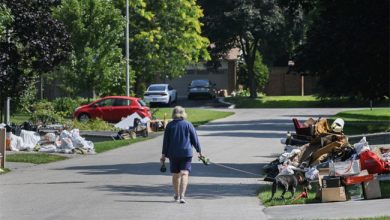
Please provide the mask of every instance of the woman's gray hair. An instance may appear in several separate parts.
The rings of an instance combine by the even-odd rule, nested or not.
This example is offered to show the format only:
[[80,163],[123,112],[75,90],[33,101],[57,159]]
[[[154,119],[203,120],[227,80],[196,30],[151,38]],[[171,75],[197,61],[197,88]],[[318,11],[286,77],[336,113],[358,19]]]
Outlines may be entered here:
[[187,117],[187,113],[186,113],[184,108],[181,106],[176,106],[173,110],[172,114],[172,118],[175,119],[186,119]]

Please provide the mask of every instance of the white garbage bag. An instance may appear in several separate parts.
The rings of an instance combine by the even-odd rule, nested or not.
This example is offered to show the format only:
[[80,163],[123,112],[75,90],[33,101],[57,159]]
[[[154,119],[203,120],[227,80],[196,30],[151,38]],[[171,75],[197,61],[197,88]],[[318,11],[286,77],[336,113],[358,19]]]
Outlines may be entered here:
[[21,130],[21,132],[20,136],[23,140],[23,144],[20,150],[33,150],[34,148],[40,140],[40,136],[37,132],[24,130]]
[[61,139],[61,144],[59,148],[62,149],[74,149],[74,146],[72,142],[71,138],[66,137]]
[[71,135],[71,136],[74,147],[80,147],[84,149],[94,149],[94,146],[92,142],[91,141],[87,141],[82,137],[80,136],[79,129],[74,129],[70,131]]
[[46,144],[48,145],[44,145],[40,146],[39,152],[49,153],[53,153],[57,152],[57,147],[53,144]]
[[23,143],[23,139],[19,136],[17,136],[13,134],[11,134],[10,143],[10,147],[11,151],[18,151],[22,149]]

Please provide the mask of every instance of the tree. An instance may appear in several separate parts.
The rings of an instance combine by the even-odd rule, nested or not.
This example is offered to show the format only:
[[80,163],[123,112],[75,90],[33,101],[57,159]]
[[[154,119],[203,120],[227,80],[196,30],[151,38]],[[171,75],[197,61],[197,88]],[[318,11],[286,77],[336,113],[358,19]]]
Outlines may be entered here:
[[[266,84],[268,80],[269,72],[267,67],[263,62],[262,57],[259,51],[257,51],[255,56],[255,60],[253,70],[255,76],[254,76],[258,90],[261,91],[264,89]],[[244,62],[239,64],[238,78],[238,82],[243,85],[248,89],[250,85],[248,77],[248,71],[247,67]]]
[[63,22],[71,36],[70,41],[73,48],[72,54],[70,62],[62,66],[58,72],[65,77],[68,88],[73,87],[75,94],[85,91],[91,92],[94,99],[97,95],[116,94],[120,94],[124,92],[124,84],[125,78],[123,57],[121,51],[120,45],[123,40],[124,20],[119,10],[114,7],[112,1],[100,0],[63,0],[61,4],[54,11],[54,16]]
[[352,98],[375,99],[382,99],[386,97],[390,97],[389,72],[389,0],[383,0],[374,1],[364,0],[359,0],[343,1],[331,0],[329,1],[317,1],[315,17],[312,24],[309,28],[307,35],[307,39],[304,44],[297,52],[295,60],[297,71],[306,72],[313,74],[318,74],[320,78],[319,84],[320,96],[325,97],[331,96],[336,97],[346,96]]
[[0,38],[3,38],[5,36],[6,26],[7,25],[12,21],[12,17],[10,11],[6,6],[4,3],[0,3]]
[[1,91],[0,95],[1,107],[5,97],[10,97],[17,101],[24,89],[38,76],[44,73],[48,73],[67,58],[69,54],[70,46],[68,43],[68,36],[61,22],[56,20],[51,17],[51,7],[57,4],[57,1],[49,0],[36,1],[30,0],[21,0],[19,1],[5,0],[0,1],[1,9],[1,17],[2,26],[6,31],[1,32],[0,45],[0,77]]
[[136,72],[137,82],[137,86],[154,80],[159,76],[173,78],[185,74],[185,69],[189,64],[203,60],[208,60],[209,56],[207,49],[209,42],[207,38],[201,36],[201,24],[199,20],[203,15],[202,11],[195,0],[171,1],[173,0],[165,1],[139,0],[130,2],[130,62],[132,69]]
[[283,26],[285,19],[281,8],[276,0],[263,0],[259,1],[251,0],[221,0],[211,1],[204,0],[199,1],[205,12],[205,32],[207,36],[215,46],[212,53],[216,59],[233,47],[239,47],[242,51],[242,55],[246,65],[248,73],[249,86],[250,92],[250,97],[254,98],[257,97],[257,85],[255,77],[254,66],[257,51],[262,44],[266,44],[268,39],[274,38]]

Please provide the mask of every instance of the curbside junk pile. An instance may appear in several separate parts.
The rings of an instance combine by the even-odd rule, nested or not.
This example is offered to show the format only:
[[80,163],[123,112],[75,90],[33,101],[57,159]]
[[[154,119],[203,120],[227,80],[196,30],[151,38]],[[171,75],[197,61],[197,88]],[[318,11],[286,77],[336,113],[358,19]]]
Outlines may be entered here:
[[[300,176],[307,180],[312,184],[317,184],[316,197],[323,202],[334,202],[339,201],[382,198],[381,194],[380,181],[389,179],[390,175],[390,148],[382,147],[371,147],[364,136],[358,143],[352,144],[348,142],[348,138],[343,132],[344,124],[344,120],[340,118],[337,119],[329,126],[327,119],[323,118],[316,120],[310,118],[304,122],[300,122],[296,117],[292,119],[296,133],[287,132],[287,137],[281,139],[281,143],[285,145],[283,153],[276,159],[265,166],[264,170],[266,174],[265,181],[275,182],[276,176],[285,175]],[[307,195],[307,190],[311,190],[302,186],[305,192],[302,194]]]

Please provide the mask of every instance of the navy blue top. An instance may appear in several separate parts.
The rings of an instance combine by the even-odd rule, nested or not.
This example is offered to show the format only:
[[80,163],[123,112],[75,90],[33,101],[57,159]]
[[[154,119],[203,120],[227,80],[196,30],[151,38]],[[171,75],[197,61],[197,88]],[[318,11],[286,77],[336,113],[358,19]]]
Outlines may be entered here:
[[167,124],[164,135],[162,154],[169,158],[182,157],[193,157],[192,146],[194,146],[197,152],[202,152],[200,147],[198,138],[195,129],[191,123],[185,120],[181,119],[175,119]]

